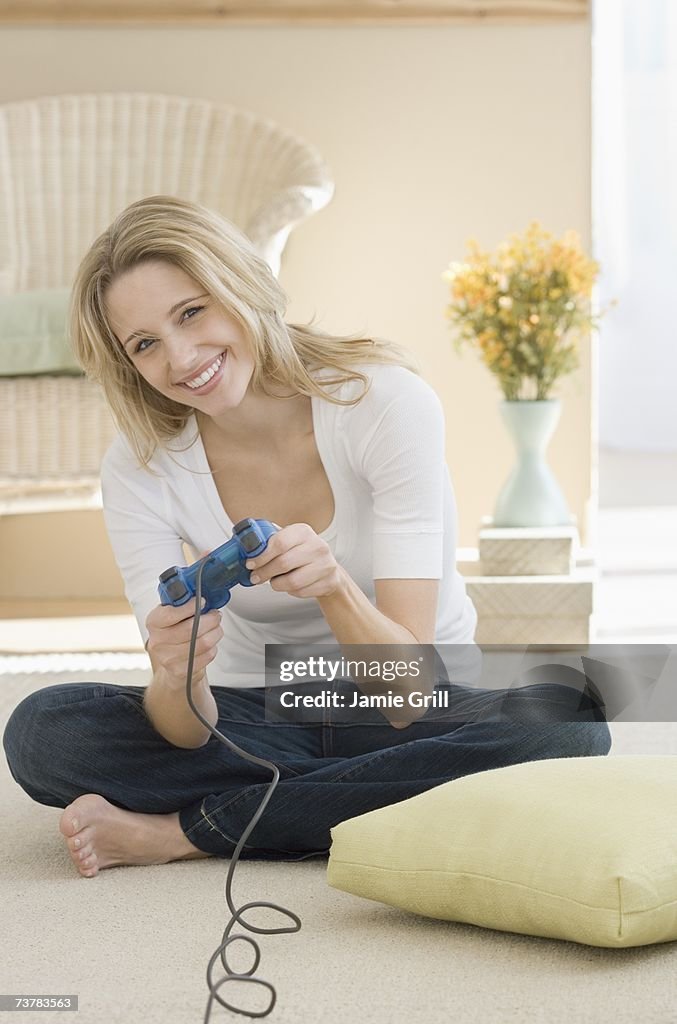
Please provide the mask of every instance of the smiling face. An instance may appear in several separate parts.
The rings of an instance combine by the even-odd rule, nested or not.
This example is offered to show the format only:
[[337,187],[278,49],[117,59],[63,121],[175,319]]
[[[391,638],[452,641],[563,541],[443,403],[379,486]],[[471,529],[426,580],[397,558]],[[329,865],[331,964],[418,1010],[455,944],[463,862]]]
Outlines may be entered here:
[[139,264],[115,279],[108,288],[105,297],[108,318],[117,338],[142,377],[156,390],[172,400],[195,408],[211,416],[238,406],[247,392],[255,366],[250,347],[240,324],[230,316],[187,274],[177,266],[159,260]]

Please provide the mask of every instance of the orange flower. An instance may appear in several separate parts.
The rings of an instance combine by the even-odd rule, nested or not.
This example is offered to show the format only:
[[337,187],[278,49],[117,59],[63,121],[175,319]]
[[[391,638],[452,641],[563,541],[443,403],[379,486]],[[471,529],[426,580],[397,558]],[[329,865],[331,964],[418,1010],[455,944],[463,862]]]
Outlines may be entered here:
[[482,360],[497,377],[507,398],[546,397],[558,377],[573,370],[577,364],[578,341],[581,335],[596,326],[601,314],[592,314],[589,305],[593,286],[599,272],[599,264],[584,255],[577,232],[569,230],[558,240],[534,219],[522,235],[512,234],[492,253],[483,251],[476,239],[468,240],[466,260],[451,264],[443,276],[448,283],[452,301],[444,314],[456,330],[456,343],[474,345],[479,349]]

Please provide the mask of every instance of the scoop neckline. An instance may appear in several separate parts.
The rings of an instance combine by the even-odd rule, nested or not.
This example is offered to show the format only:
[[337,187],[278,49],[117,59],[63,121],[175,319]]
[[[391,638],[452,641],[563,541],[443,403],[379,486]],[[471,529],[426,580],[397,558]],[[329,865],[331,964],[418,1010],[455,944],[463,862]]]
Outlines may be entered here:
[[[317,403],[321,400],[316,396],[310,396],[313,431],[318,454],[328,481],[332,495],[334,509],[332,518],[328,526],[316,535],[328,541],[335,534],[338,510],[337,501],[337,494],[333,478],[331,461],[325,448],[321,430],[318,431],[320,411]],[[207,457],[195,410],[192,415],[197,435],[197,443],[199,450],[199,460],[208,480],[206,484],[208,495],[213,506],[232,528],[234,524],[225,507],[219,495]]]

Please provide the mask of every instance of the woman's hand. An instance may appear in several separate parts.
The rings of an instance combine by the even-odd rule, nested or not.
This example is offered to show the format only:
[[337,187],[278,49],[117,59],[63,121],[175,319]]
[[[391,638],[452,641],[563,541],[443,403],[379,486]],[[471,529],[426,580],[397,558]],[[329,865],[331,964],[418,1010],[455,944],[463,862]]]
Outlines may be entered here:
[[286,593],[299,598],[319,598],[333,594],[343,583],[343,574],[326,542],[320,538],[308,524],[296,523],[283,528],[270,537],[266,550],[255,558],[246,560],[246,568],[252,570],[252,583],[270,582],[272,590]]
[[[170,682],[185,685],[189,660],[190,642],[196,610],[196,599],[194,598],[185,604],[178,607],[171,605],[157,605],[146,618],[146,626],[149,636],[146,646],[154,671],[162,670]],[[204,677],[207,666],[216,658],[218,644],[223,636],[220,610],[213,610],[200,616],[195,649],[192,678],[194,684]]]

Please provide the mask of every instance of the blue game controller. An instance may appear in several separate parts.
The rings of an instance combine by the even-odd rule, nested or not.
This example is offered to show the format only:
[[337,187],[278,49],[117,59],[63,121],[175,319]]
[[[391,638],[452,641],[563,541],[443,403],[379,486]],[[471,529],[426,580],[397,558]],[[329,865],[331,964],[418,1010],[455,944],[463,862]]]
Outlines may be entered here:
[[230,599],[230,591],[237,584],[251,587],[250,571],[245,568],[245,560],[259,556],[266,548],[269,539],[279,528],[267,520],[247,518],[235,524],[231,539],[200,560],[187,567],[170,567],[161,574],[158,589],[162,605],[182,606],[196,595],[196,578],[200,566],[204,563],[201,584],[201,592],[207,603],[201,610],[201,614],[226,605]]

